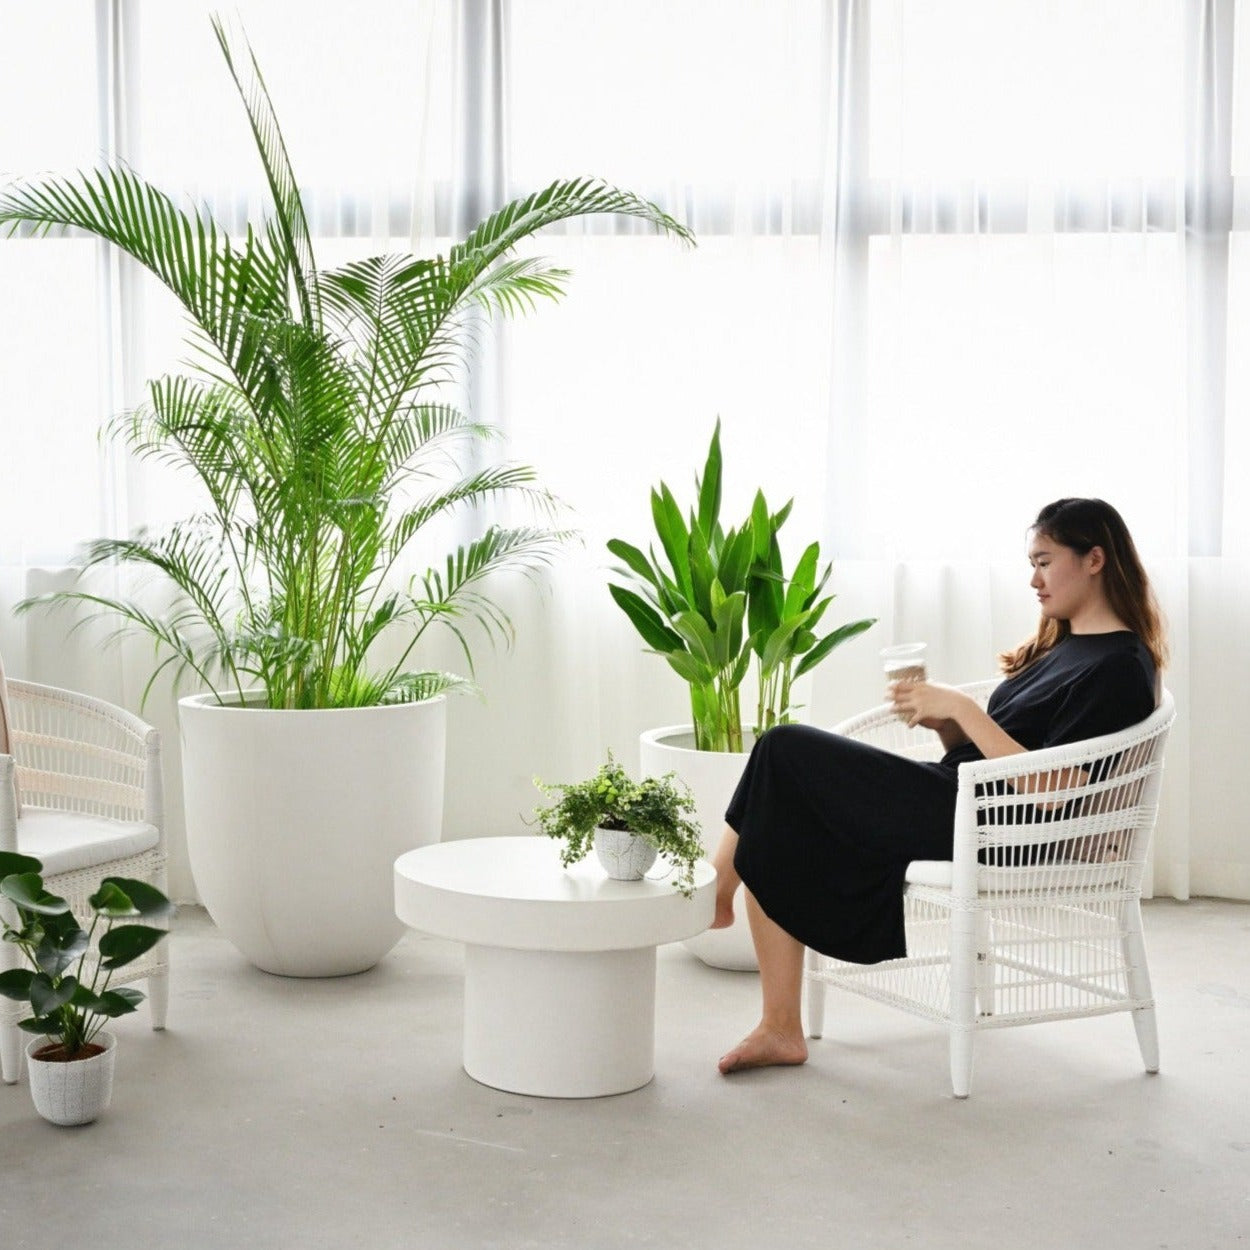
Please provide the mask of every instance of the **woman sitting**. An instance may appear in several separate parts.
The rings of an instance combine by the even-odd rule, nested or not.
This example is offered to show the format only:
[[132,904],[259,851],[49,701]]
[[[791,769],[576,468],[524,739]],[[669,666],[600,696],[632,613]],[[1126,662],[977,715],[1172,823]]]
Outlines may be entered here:
[[[741,883],[760,970],[763,1014],[757,1027],[719,1061],[722,1074],[759,1066],[803,1064],[808,1055],[799,1011],[805,947],[861,964],[905,956],[903,893],[907,864],[914,860],[951,860],[958,764],[1070,743],[1122,730],[1144,719],[1153,708],[1166,650],[1160,613],[1130,533],[1115,508],[1099,499],[1062,499],[1043,508],[1030,530],[1028,554],[1042,617],[1035,637],[1000,658],[1005,676],[984,709],[958,689],[928,681],[892,684],[888,695],[909,725],[933,729],[947,752],[939,763],[921,763],[811,727],[780,725],[758,739],[727,811],[725,830],[714,860],[718,873],[716,928],[732,924],[735,892]],[[1073,779],[1060,773],[1040,782],[1039,789],[1067,786]]]

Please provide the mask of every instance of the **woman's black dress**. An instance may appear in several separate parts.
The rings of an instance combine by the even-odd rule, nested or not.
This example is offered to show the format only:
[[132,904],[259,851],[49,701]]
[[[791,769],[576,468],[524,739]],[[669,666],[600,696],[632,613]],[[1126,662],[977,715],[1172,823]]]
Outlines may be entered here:
[[[805,945],[843,960],[870,964],[906,954],[902,898],[906,865],[914,859],[951,859],[958,764],[983,757],[970,743],[953,749],[940,763],[919,763],[834,734],[804,726],[779,726],[764,734],[755,745],[726,814],[726,823],[740,835],[734,866],[766,914]],[[1127,630],[1066,637],[1040,660],[996,688],[986,708],[998,726],[1029,750],[1063,744],[1122,730],[1145,718],[1154,706],[1155,666],[1141,639]]]

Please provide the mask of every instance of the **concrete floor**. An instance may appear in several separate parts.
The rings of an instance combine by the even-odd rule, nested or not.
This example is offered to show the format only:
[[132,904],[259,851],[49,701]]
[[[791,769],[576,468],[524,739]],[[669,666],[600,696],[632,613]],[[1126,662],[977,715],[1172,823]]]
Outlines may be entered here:
[[1144,1076],[1129,1019],[1121,1015],[981,1035],[972,1098],[960,1103],[949,1096],[945,1035],[937,1027],[843,995],[830,998],[829,1027],[807,1067],[719,1077],[714,1060],[755,1021],[756,977],[708,969],[678,945],[659,951],[656,1080],[635,1093],[592,1101],[552,1101],[505,1094],[476,1084],[459,1068],[462,947],[412,934],[375,970],[357,977],[318,982],[281,979],[251,969],[197,909],[184,909],[172,939],[175,976],[168,1032],[152,1034],[142,1014],[123,1022],[113,1106],[93,1127],[57,1130],[36,1118],[25,1084],[0,1088],[0,1244],[7,1249],[89,1243],[130,1247],[427,1250],[653,1247],[977,1247],[1223,1250],[1250,1242],[1250,905],[1201,900],[1147,904],[1146,923],[1160,1016],[1163,1074]]

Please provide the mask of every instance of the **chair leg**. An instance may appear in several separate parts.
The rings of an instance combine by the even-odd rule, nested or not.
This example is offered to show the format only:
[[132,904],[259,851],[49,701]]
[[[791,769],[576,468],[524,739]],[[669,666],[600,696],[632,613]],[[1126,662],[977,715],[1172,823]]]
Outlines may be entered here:
[[21,1072],[22,1054],[21,1046],[22,1034],[15,1023],[7,1022],[0,1022],[0,1073],[5,1084],[14,1084],[19,1080]]
[[990,947],[990,921],[988,913],[978,912],[977,919],[976,985],[978,1010],[982,1016],[994,1015],[994,992],[995,970]]
[[950,1039],[950,1064],[952,1088],[955,1098],[967,1098],[970,1092],[973,1058],[973,1031],[976,1018],[979,970],[978,953],[979,916],[968,910],[954,910],[951,914],[950,944],[951,1010]]
[[824,982],[811,975],[819,965],[820,955],[809,949],[806,953],[806,989],[808,1028],[808,1036],[816,1040],[823,1036],[825,1005],[827,987]]
[[952,1089],[955,1098],[964,1099],[969,1097],[973,1065],[973,1030],[952,1025],[950,1040],[950,1066]]
[[169,975],[168,968],[149,977],[147,981],[149,1010],[153,1030],[159,1031],[165,1029],[168,1006],[169,990]]
[[1156,1018],[1148,966],[1139,899],[1133,899],[1125,903],[1122,915],[1124,936],[1123,945],[1129,995],[1132,999],[1147,1004],[1133,1010],[1132,1017],[1145,1069],[1148,1073],[1157,1073],[1159,1069],[1159,1049]]

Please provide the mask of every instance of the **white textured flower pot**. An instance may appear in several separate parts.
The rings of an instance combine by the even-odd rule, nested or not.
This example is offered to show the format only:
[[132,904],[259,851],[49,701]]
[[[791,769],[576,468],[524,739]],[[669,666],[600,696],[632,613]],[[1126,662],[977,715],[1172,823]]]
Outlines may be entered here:
[[26,1046],[27,1068],[32,1097],[37,1113],[50,1123],[62,1126],[73,1126],[91,1123],[108,1108],[111,1100],[117,1040],[113,1034],[102,1031],[94,1040],[105,1049],[101,1053],[86,1059],[67,1062],[42,1060],[35,1057],[35,1052],[49,1044],[46,1037],[35,1037]]
[[[640,737],[640,769],[643,776],[661,776],[672,771],[690,788],[696,804],[695,819],[701,830],[705,853],[709,859],[718,847],[724,826],[724,814],[745,766],[750,752],[714,752],[695,749],[693,725],[686,724],[647,730]],[[705,963],[714,967],[738,971],[759,970],[744,907],[739,894],[733,925],[725,929],[709,930],[685,941],[685,945]],[[753,735],[744,728],[744,742],[753,743]]]
[[597,828],[594,835],[593,845],[598,859],[610,878],[617,880],[641,880],[657,858],[658,853],[655,847],[644,838],[626,831]]
[[259,706],[219,706],[210,694],[180,700],[185,809],[189,859],[199,897],[223,935],[251,962],[266,972],[299,977],[327,977],[357,973],[372,967],[395,945],[405,928],[393,912],[393,861],[405,851],[441,840],[447,727],[445,698],[385,707],[278,712]]

